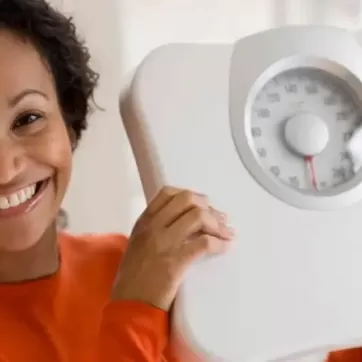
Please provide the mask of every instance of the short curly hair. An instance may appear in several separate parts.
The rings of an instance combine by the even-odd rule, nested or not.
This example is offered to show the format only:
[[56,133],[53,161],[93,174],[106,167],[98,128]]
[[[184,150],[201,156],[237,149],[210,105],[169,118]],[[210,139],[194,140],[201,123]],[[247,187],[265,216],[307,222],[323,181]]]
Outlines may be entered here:
[[59,103],[65,122],[74,132],[77,142],[80,138],[83,130],[87,129],[87,116],[90,110],[90,101],[93,101],[93,93],[98,83],[99,75],[89,66],[90,56],[87,46],[78,38],[72,18],[68,18],[63,14],[52,7],[44,0],[0,0],[0,29],[7,29],[16,33],[25,39],[30,40],[50,67],[55,83]]

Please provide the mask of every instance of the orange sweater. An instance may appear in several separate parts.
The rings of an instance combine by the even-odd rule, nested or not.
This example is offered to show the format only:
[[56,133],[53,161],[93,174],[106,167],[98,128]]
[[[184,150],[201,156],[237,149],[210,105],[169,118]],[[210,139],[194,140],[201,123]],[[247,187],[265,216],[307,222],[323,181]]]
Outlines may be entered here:
[[[76,237],[63,234],[59,238],[61,254],[61,268],[56,275],[40,280],[14,285],[0,285],[0,362],[162,362],[159,355],[164,354],[164,361],[170,362],[174,360],[167,349],[168,319],[167,313],[140,302],[127,301],[109,302],[109,295],[118,267],[126,246],[126,238],[119,235],[86,236]],[[362,362],[360,349],[332,354],[329,362]]]
[[[140,302],[122,301],[109,303],[110,290],[126,245],[126,238],[119,235],[88,236],[76,237],[63,234],[59,237],[61,256],[61,268],[56,275],[40,280],[14,285],[0,285],[0,362],[160,362],[159,356],[166,348],[168,322],[167,313]],[[167,361],[172,361],[171,356],[167,356]]]

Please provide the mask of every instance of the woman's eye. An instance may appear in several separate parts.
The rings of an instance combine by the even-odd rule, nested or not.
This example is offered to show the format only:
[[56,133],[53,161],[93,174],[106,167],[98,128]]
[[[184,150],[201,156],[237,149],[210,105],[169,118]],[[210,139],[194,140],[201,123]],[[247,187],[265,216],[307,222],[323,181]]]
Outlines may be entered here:
[[23,115],[16,120],[13,126],[13,128],[17,128],[26,126],[31,124],[37,121],[42,118],[42,116],[38,114],[32,113],[27,114]]

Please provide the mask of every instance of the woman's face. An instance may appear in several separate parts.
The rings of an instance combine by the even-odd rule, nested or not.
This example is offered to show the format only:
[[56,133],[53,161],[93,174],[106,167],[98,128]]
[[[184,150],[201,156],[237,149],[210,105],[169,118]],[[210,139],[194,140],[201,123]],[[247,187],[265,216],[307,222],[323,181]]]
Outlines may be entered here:
[[6,30],[0,30],[0,193],[0,251],[18,251],[27,249],[35,245],[47,229],[52,226],[56,217],[70,178],[72,150],[68,131],[65,125],[58,102],[53,77],[44,61],[32,45]]

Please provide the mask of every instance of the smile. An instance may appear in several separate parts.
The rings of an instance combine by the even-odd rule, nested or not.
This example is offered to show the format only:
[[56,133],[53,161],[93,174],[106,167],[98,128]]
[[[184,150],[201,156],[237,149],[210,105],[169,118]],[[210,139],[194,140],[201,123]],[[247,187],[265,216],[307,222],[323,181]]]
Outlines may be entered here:
[[24,212],[27,212],[35,206],[41,198],[48,184],[49,179],[47,179],[28,186],[11,194],[6,196],[0,194],[0,217],[9,216],[15,216]]

